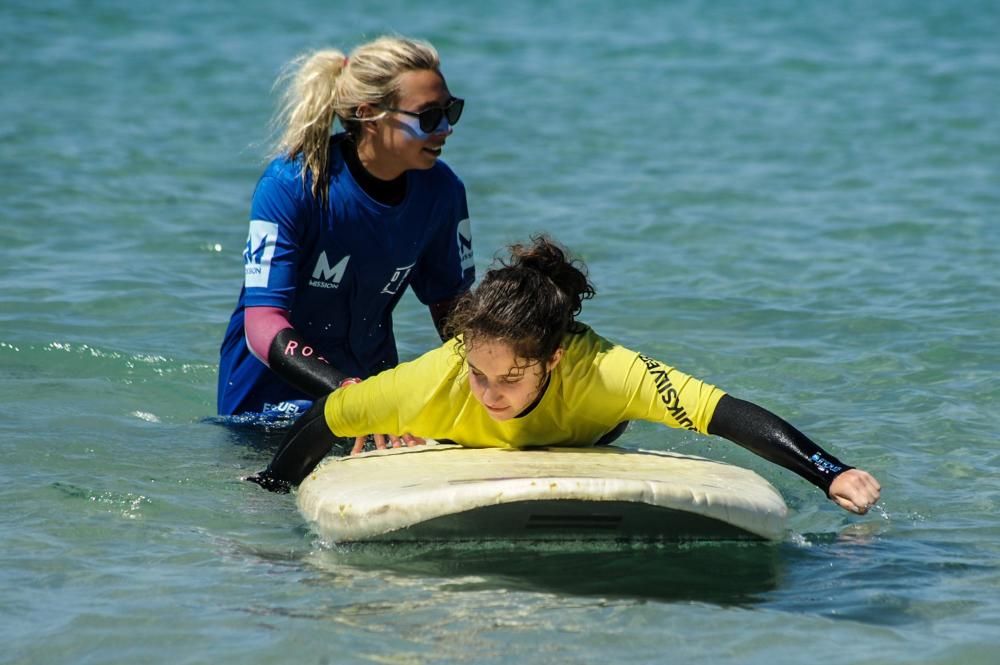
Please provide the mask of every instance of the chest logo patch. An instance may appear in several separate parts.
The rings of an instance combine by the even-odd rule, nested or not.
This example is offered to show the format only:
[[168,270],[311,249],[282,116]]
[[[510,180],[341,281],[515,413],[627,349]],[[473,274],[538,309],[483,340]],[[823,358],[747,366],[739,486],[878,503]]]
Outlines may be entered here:
[[399,292],[401,288],[405,288],[407,283],[407,279],[416,263],[409,264],[411,265],[396,268],[390,280],[380,292],[386,294],[395,295]]
[[318,257],[309,285],[313,287],[324,288],[338,288],[345,274],[348,263],[351,257],[348,255],[344,257],[335,265],[331,267],[325,251]]

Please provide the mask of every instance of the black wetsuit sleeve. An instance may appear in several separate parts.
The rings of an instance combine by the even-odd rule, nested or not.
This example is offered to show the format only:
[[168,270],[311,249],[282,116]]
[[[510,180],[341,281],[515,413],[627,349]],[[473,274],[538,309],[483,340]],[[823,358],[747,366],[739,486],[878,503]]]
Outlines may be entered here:
[[801,432],[784,420],[763,408],[749,402],[725,395],[718,404],[708,428],[710,434],[720,436],[736,443],[756,454],[796,473],[821,489],[828,495],[831,482],[841,473],[852,468],[826,452]]
[[282,493],[288,492],[291,486],[297,486],[316,466],[320,461],[336,447],[343,447],[345,439],[337,436],[330,430],[326,422],[324,411],[327,398],[323,397],[315,402],[292,426],[266,469],[246,478],[270,491]]
[[338,387],[348,376],[330,364],[315,351],[294,328],[289,327],[277,332],[268,350],[268,367],[295,388],[315,399],[327,395]]
[[448,320],[454,310],[459,298],[458,297],[439,303],[432,304],[428,306],[436,331],[443,342],[448,341],[451,336],[448,324]]

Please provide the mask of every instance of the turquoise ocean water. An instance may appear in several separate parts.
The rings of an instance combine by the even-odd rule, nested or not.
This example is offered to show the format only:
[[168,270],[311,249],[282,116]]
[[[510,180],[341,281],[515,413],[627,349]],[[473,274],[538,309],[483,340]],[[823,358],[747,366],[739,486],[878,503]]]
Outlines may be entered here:
[[[242,3],[239,10],[206,2],[132,3],[7,0],[0,8],[0,503],[0,663],[790,663],[995,663],[1000,645],[1000,471],[997,374],[1000,367],[1000,7],[994,2],[502,2]],[[868,468],[883,482],[884,503],[868,517],[850,517],[802,480],[727,443],[639,424],[621,445],[705,455],[756,469],[782,492],[793,511],[785,541],[771,545],[334,547],[318,542],[287,496],[274,496],[239,479],[267,463],[281,433],[241,433],[213,424],[217,347],[239,290],[249,197],[264,162],[275,75],[299,51],[329,45],[349,46],[388,31],[424,37],[439,46],[451,89],[469,103],[444,156],[468,184],[479,269],[505,244],[547,230],[588,261],[599,292],[582,317],[603,333],[780,413],[850,463]],[[434,345],[428,314],[408,297],[396,319],[404,359]]]

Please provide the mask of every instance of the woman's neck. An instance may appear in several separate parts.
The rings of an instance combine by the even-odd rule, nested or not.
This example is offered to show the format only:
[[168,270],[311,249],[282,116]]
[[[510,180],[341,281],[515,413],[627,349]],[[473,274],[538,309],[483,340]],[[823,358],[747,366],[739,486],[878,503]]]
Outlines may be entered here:
[[389,181],[394,180],[403,174],[405,170],[400,168],[393,158],[378,155],[373,142],[370,138],[355,143],[358,157],[360,161],[368,172],[380,180]]
[[365,161],[363,154],[365,148],[356,144],[354,140],[348,139],[341,142],[341,151],[348,168],[354,179],[367,195],[383,205],[394,206],[402,202],[406,195],[406,176],[405,171],[396,173],[395,177],[387,178],[381,177],[378,171],[373,171]]
[[520,418],[528,415],[536,408],[544,396],[550,384],[552,372],[550,370],[546,375],[535,399],[521,412],[514,418]]

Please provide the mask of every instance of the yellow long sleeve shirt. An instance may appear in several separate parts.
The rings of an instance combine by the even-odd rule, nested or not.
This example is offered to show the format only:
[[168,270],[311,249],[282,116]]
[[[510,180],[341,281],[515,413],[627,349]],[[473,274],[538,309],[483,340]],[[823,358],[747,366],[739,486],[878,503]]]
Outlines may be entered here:
[[338,436],[358,436],[374,432],[411,434],[419,437],[449,440],[470,447],[588,446],[594,443],[623,420],[645,420],[704,433],[724,392],[658,361],[608,341],[586,327],[581,333],[569,334],[563,340],[564,356],[553,370],[549,385],[539,403],[527,415],[496,422],[470,392],[467,364],[454,339],[412,361],[401,364],[357,384],[334,392],[326,402],[325,417],[330,430]]

